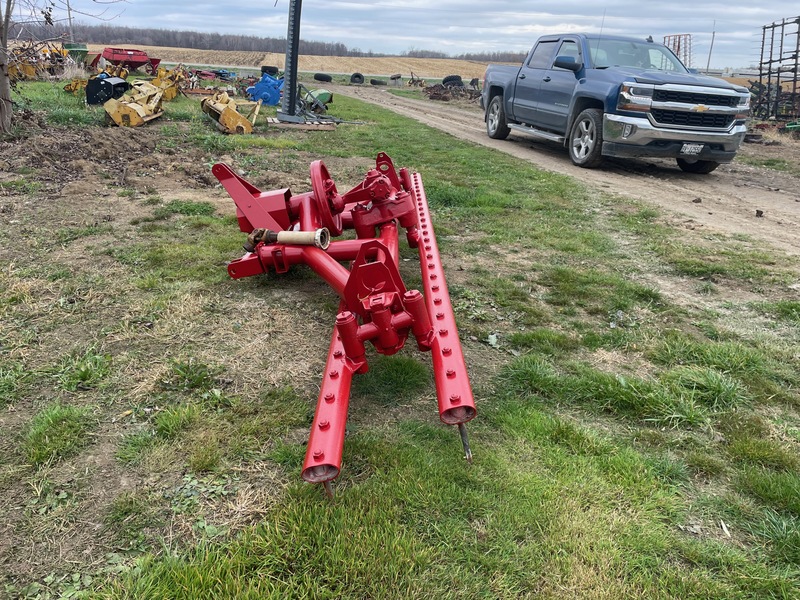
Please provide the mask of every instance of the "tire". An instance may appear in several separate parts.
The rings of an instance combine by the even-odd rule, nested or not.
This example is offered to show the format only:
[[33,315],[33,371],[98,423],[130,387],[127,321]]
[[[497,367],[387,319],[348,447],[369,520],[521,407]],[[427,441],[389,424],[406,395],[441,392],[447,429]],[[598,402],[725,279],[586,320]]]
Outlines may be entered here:
[[503,140],[507,138],[510,133],[510,129],[507,123],[503,105],[503,97],[499,95],[493,97],[486,112],[485,118],[488,136],[493,139]]
[[590,108],[581,112],[575,120],[571,128],[568,141],[569,156],[575,165],[585,168],[595,168],[603,162],[602,151],[602,109]]
[[463,87],[464,85],[463,81],[460,75],[449,75],[444,77],[442,81],[442,85],[446,87]]
[[400,73],[391,75],[389,79],[393,81],[394,81],[398,80],[402,78],[402,74],[398,74]]
[[350,79],[350,83],[353,84],[360,85],[364,83],[365,81],[363,74],[356,72],[351,75]]
[[269,66],[265,65],[261,67],[261,71],[262,75],[264,74],[268,74],[272,76],[276,76],[279,72],[279,68],[276,66]]
[[720,163],[714,161],[702,160],[689,161],[681,158],[677,158],[677,163],[681,170],[688,173],[701,174],[707,174],[712,172],[718,167]]
[[326,82],[331,82],[332,80],[332,76],[328,74],[322,73],[316,73],[313,77],[315,81]]
[[380,86],[387,85],[387,83],[385,80],[375,79],[370,79],[370,84],[374,86]]

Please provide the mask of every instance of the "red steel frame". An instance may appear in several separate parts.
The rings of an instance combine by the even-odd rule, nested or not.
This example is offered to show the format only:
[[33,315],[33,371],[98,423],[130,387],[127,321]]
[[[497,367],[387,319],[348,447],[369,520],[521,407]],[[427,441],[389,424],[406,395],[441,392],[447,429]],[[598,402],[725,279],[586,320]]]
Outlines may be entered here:
[[[443,423],[458,426],[467,459],[472,460],[465,425],[477,414],[421,176],[402,168],[398,174],[390,158],[381,152],[376,159],[376,168],[369,171],[361,183],[341,196],[322,161],[315,161],[310,168],[312,192],[293,196],[289,189],[262,192],[223,164],[215,164],[212,171],[235,202],[240,229],[249,235],[246,255],[228,264],[230,277],[239,278],[261,274],[273,270],[281,274],[296,264],[307,264],[338,293],[340,302],[302,472],[303,480],[324,485],[327,492],[332,494],[331,481],[340,474],[352,375],[368,371],[365,342],[369,341],[380,354],[391,355],[402,349],[409,334],[413,336],[420,351],[431,351],[440,418]],[[403,228],[408,245],[418,250],[424,292],[406,289],[399,272],[399,228]],[[328,242],[329,235],[338,236],[346,229],[355,229],[356,239]],[[310,232],[308,240],[297,243],[297,237],[285,237],[299,232]],[[340,262],[350,262],[349,270]]]

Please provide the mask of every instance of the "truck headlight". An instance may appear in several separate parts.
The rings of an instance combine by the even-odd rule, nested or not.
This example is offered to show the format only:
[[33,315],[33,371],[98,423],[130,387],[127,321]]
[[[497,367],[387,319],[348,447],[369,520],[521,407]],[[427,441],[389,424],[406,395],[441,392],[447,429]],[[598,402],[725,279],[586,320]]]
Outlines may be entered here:
[[623,83],[620,89],[617,105],[617,109],[623,111],[639,111],[646,112],[650,109],[652,102],[653,90],[652,86],[630,83]]
[[750,95],[746,96],[740,97],[737,107],[738,111],[734,118],[738,119],[745,119],[749,117],[750,109]]

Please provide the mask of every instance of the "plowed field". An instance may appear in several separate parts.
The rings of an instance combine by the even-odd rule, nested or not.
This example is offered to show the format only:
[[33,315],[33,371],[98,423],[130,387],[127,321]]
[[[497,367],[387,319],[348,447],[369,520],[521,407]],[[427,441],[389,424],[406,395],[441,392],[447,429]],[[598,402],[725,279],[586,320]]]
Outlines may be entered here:
[[[392,57],[370,58],[300,55],[298,65],[301,72],[351,73],[359,72],[365,75],[388,75],[399,73],[406,77],[410,77],[411,73],[423,78],[440,78],[452,74],[457,74],[468,80],[475,77],[482,78],[487,63],[449,59],[420,59],[404,57]],[[263,65],[273,65],[283,68],[285,59],[283,54],[272,53],[201,50],[182,48],[143,46],[135,47],[145,51],[152,57],[159,58],[168,63],[183,63],[189,65],[214,65],[218,66],[259,69]],[[100,53],[105,46],[99,45],[89,45],[89,52]]]

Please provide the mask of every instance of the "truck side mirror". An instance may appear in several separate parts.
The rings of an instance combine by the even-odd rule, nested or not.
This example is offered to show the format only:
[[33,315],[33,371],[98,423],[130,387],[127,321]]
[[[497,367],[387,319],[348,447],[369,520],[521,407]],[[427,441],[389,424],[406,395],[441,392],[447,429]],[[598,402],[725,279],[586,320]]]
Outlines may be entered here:
[[575,72],[579,71],[583,67],[582,63],[578,61],[575,57],[567,56],[557,56],[554,62],[554,67],[569,70]]

